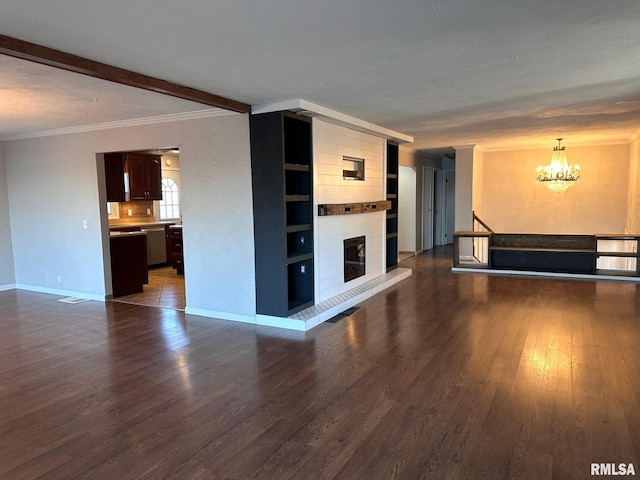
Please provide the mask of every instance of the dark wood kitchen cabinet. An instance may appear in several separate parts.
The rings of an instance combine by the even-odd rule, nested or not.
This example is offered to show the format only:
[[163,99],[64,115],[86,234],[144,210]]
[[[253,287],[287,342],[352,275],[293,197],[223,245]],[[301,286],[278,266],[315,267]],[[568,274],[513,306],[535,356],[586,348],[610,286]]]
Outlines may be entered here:
[[161,156],[157,155],[139,154],[125,154],[125,171],[129,176],[130,196],[131,200],[162,200],[161,179]]
[[118,152],[104,154],[107,192],[107,202],[121,202],[137,200],[162,200],[161,179],[161,156],[152,154]]
[[171,263],[173,269],[175,269],[177,274],[182,275],[184,274],[183,247],[182,225],[167,225],[165,228],[167,255],[167,261]]
[[110,234],[110,248],[112,281],[113,297],[115,298],[143,291],[143,285],[149,283],[148,276],[146,234],[133,232],[131,233]]

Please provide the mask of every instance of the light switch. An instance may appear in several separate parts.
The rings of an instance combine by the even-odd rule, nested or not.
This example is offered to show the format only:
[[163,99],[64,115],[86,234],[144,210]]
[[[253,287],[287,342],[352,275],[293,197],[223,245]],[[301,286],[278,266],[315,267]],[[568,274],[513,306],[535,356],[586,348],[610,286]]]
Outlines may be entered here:
[[84,230],[88,229],[88,222],[87,220],[83,220],[83,229],[86,229]]

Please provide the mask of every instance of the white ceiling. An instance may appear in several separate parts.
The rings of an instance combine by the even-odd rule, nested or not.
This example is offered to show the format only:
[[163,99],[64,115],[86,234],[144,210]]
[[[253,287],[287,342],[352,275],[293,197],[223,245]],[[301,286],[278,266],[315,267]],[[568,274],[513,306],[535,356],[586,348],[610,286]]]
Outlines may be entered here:
[[[295,98],[302,98],[416,137],[417,150],[475,143],[487,148],[511,148],[517,146],[554,146],[556,136],[564,137],[566,145],[626,141],[640,129],[640,43],[638,39],[640,4],[637,0],[415,0],[327,0],[320,2],[293,0],[250,1],[246,0],[186,0],[178,3],[165,0],[137,0],[133,2],[56,0],[4,0],[0,9],[0,33],[252,104]],[[0,56],[0,135],[203,109],[208,107],[19,61]]]
[[69,128],[166,115],[193,111],[208,110],[208,106],[147,91],[124,86],[82,75],[6,56],[0,54],[0,138],[64,128]]

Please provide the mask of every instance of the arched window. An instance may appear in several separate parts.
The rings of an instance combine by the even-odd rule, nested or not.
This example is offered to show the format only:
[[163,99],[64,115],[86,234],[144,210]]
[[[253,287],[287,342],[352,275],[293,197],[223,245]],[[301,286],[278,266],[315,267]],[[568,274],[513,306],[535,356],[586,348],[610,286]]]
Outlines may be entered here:
[[159,204],[160,210],[160,220],[166,220],[176,219],[180,218],[180,208],[179,191],[177,183],[172,178],[162,178],[162,199]]

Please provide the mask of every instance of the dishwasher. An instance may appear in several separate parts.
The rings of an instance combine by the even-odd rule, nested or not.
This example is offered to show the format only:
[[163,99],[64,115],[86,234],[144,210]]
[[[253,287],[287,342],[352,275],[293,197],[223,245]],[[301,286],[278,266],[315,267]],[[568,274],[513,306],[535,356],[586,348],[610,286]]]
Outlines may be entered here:
[[166,250],[165,229],[160,227],[156,228],[141,229],[146,233],[147,241],[147,250],[148,266],[163,264],[167,262]]

